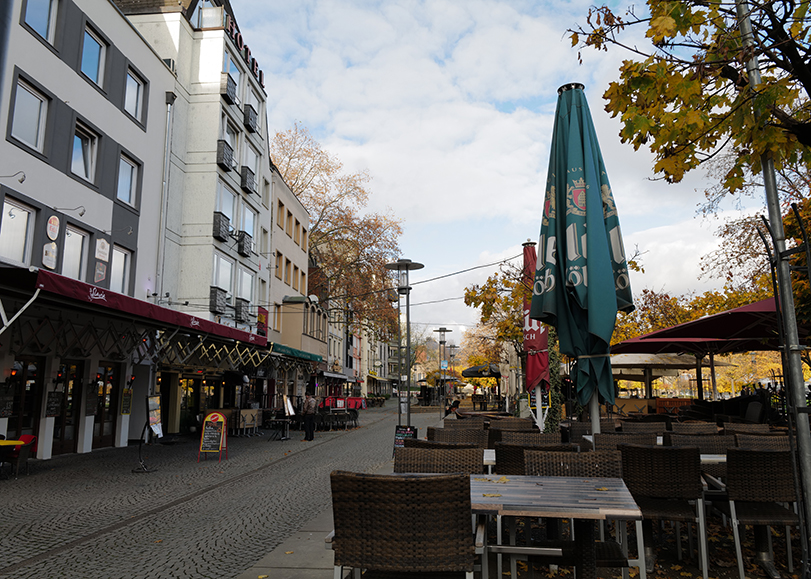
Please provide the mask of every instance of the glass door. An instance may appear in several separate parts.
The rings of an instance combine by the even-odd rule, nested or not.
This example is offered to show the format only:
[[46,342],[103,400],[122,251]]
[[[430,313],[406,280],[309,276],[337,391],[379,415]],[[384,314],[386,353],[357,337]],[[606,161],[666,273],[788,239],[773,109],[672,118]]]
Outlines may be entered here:
[[7,383],[13,396],[12,412],[8,422],[7,439],[17,439],[23,434],[36,435],[38,431],[42,390],[42,378],[40,374],[40,363],[37,359],[21,357],[15,360]]
[[119,378],[118,365],[108,364],[103,364],[98,367],[96,378],[96,395],[97,395],[93,436],[93,448],[113,446],[116,421],[117,417],[117,397]]
[[52,454],[72,453],[76,451],[76,435],[78,424],[78,401],[82,386],[83,362],[66,362],[60,366],[55,392],[62,392],[61,410],[55,418]]

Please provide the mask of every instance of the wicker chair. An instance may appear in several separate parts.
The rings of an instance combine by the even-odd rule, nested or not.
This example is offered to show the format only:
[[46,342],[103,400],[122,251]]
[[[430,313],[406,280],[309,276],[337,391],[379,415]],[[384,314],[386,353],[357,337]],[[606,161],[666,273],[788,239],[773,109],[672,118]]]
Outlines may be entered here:
[[737,447],[755,450],[764,450],[787,451],[791,450],[789,438],[787,435],[768,435],[746,434],[734,434]]
[[342,577],[344,567],[367,570],[363,577],[370,579],[402,577],[407,572],[415,576],[448,579],[463,576],[472,579],[476,547],[471,527],[470,476],[459,474],[429,476],[377,475],[335,471],[330,474],[331,481],[334,527],[332,546],[334,553],[334,578]]
[[501,442],[495,443],[495,458],[496,462],[494,470],[496,474],[507,475],[524,475],[524,451],[531,450],[538,452],[576,452],[580,449],[575,445],[564,444],[550,445],[532,445],[512,444]]
[[501,442],[513,444],[536,445],[546,445],[561,444],[561,432],[551,433],[529,432],[523,431],[501,431]]
[[622,455],[622,477],[643,514],[644,539],[649,570],[653,567],[652,521],[668,520],[677,522],[676,530],[678,559],[682,558],[680,522],[697,523],[699,543],[699,557],[704,579],[708,578],[708,564],[706,526],[700,463],[700,450],[696,447],[677,447],[622,445],[619,449]]
[[619,444],[625,444],[646,445],[651,446],[656,445],[656,434],[652,432],[648,433],[598,433],[593,435],[593,447],[595,451],[612,450],[617,450]]
[[769,425],[764,423],[738,423],[726,422],[724,425],[724,434],[736,434],[740,433],[747,434],[766,434],[770,433]]
[[484,474],[484,450],[479,448],[464,449],[411,448],[399,448],[395,450],[394,473],[447,473]]
[[[786,525],[786,532],[789,573],[793,571],[793,566],[789,527],[799,525],[798,515],[791,509],[779,503],[794,503],[797,499],[794,483],[790,451],[756,450],[737,448],[730,448],[727,455],[727,475],[726,488],[729,500],[728,511],[722,508],[731,518],[736,548],[738,568],[741,579],[745,579],[741,542],[738,525]],[[771,549],[770,539],[761,537],[760,543],[767,543]]]
[[649,422],[631,421],[627,420],[625,421],[621,421],[621,433],[653,433],[662,436],[667,429],[667,423],[663,422]]
[[433,440],[440,442],[471,443],[479,445],[479,448],[487,448],[488,439],[488,435],[487,431],[483,430],[459,429],[456,428],[452,429],[434,429],[434,436]]
[[[735,437],[730,435],[707,434],[701,435],[702,434],[692,435],[671,433],[667,438],[669,439],[669,446],[680,447],[698,447],[700,454],[710,454],[725,455],[728,449],[735,447]],[[726,477],[726,467],[725,463],[720,463],[716,464],[701,464],[701,472],[723,479]]]
[[[617,478],[621,477],[621,453],[617,451],[599,451],[577,454],[566,452],[541,452],[527,449],[524,454],[525,460],[525,474],[539,476],[603,477]],[[640,558],[630,561],[627,556],[627,535],[624,523],[620,523],[620,543],[609,541],[601,541],[597,543],[597,567],[620,567],[637,566],[644,577],[644,547],[642,541],[642,533],[641,522],[637,522],[637,547]],[[560,543],[564,550],[564,559],[570,546],[565,542],[554,541],[548,546],[554,546]]]
[[451,420],[446,418],[443,422],[443,427],[446,428],[478,429],[485,429],[485,424],[484,420],[474,419]]
[[516,418],[502,418],[500,419],[491,419],[489,426],[492,429],[497,428],[497,429],[520,430],[537,430],[537,427],[532,419]]
[[697,422],[683,423],[673,422],[671,425],[672,432],[678,434],[718,434],[718,429],[716,423],[706,422]]
[[460,443],[442,442],[412,438],[403,438],[403,448],[428,448],[451,449],[460,449],[479,448],[478,444],[472,443]]

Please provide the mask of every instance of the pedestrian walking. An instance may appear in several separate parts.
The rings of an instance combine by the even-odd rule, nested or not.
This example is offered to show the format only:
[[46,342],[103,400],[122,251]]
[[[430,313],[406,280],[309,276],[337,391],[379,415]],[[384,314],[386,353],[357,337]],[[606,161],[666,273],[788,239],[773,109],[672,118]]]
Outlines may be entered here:
[[310,392],[306,392],[305,399],[302,410],[304,420],[305,438],[302,440],[309,441],[314,440],[315,418],[315,415],[317,411],[317,402]]

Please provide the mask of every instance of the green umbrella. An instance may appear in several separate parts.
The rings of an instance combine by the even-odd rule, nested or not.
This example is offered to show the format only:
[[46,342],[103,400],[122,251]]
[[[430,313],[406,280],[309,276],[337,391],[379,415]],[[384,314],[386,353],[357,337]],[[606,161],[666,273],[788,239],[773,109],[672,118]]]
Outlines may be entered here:
[[569,84],[560,88],[552,140],[544,206],[530,316],[557,328],[560,351],[576,360],[576,384],[578,400],[586,407],[596,391],[607,401],[613,403],[614,391],[609,356],[609,346],[618,310],[631,312],[634,308],[617,212],[582,84]]

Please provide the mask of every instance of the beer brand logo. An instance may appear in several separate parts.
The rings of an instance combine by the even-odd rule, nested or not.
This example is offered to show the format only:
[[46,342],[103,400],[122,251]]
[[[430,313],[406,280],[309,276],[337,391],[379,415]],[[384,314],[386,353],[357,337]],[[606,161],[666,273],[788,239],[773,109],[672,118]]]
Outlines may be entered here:
[[106,294],[102,291],[95,287],[91,287],[89,291],[89,301],[96,301],[100,300],[106,302]]
[[579,210],[584,211],[586,210],[586,187],[584,179],[575,179],[569,189],[569,192],[573,203]]

